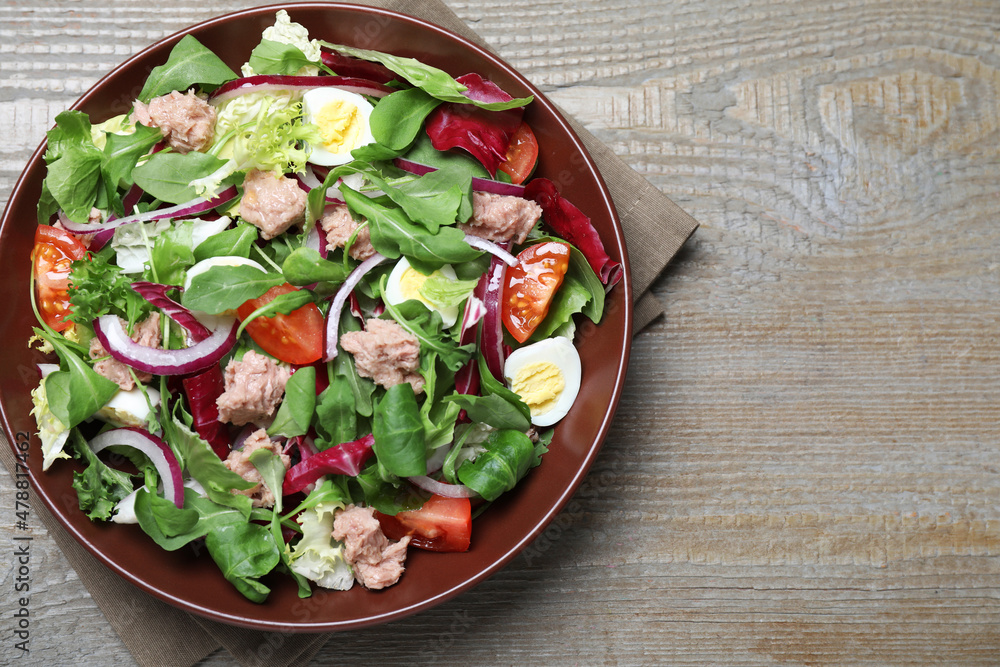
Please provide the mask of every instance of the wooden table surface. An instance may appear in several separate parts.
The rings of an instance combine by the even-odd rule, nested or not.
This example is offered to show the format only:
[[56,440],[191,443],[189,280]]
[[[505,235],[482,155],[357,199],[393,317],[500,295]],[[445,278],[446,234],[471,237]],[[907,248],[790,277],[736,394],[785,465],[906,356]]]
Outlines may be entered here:
[[[1000,336],[1000,49],[1000,5],[994,0],[841,1],[621,0],[450,2],[450,6],[515,66],[703,225],[654,288],[669,312],[635,339],[629,383],[607,443],[570,507],[525,555],[476,589],[426,613],[387,625],[334,636],[314,662],[319,665],[398,661],[409,664],[922,664],[996,664],[1000,659]],[[20,170],[56,115],[107,71],[150,43],[188,24],[255,3],[234,1],[14,0],[0,5],[0,198],[6,199]],[[130,656],[52,542],[36,525],[32,664],[133,664]],[[10,645],[11,565],[4,565],[2,640]],[[4,516],[13,516],[13,481],[0,474]],[[13,519],[0,523],[3,543],[12,545]],[[202,664],[233,664],[231,656],[219,651]]]

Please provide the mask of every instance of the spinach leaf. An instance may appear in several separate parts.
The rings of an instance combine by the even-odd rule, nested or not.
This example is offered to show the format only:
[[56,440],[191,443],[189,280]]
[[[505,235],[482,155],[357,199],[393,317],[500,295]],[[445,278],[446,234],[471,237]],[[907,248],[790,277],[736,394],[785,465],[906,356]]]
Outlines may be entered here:
[[410,149],[403,155],[406,159],[430,166],[441,168],[449,167],[461,169],[468,172],[471,177],[490,179],[491,175],[477,160],[467,153],[452,151],[439,151],[435,149],[426,133],[420,133]]
[[467,461],[458,469],[458,478],[462,483],[476,491],[487,501],[493,501],[504,492],[510,490],[522,479],[529,469],[539,464],[540,460],[530,439],[525,433],[515,430],[500,430],[492,432],[484,444],[486,451],[478,455],[474,461]]
[[151,195],[163,201],[178,204],[188,202],[198,195],[193,181],[210,175],[223,166],[226,161],[207,153],[194,151],[184,154],[162,151],[155,154],[142,164],[135,167],[132,173],[134,182]]
[[485,423],[498,429],[511,429],[523,432],[530,428],[530,421],[524,415],[519,408],[498,394],[491,394],[484,396],[477,396],[462,394],[453,394],[442,399],[456,405],[465,410],[470,418],[475,422]]
[[97,196],[101,177],[102,153],[91,144],[89,148],[73,145],[67,147],[59,158],[48,166],[48,171],[45,181],[47,189],[69,219],[78,223],[87,222]]
[[255,267],[247,265],[239,266],[215,266],[193,277],[190,286],[182,295],[182,304],[189,309],[199,310],[213,314],[235,309],[247,301],[261,296],[271,288],[284,283],[284,276],[265,273]]
[[118,384],[98,374],[69,347],[61,336],[48,333],[36,328],[33,332],[53,346],[60,360],[63,369],[50,373],[43,381],[51,412],[67,429],[72,428],[91,416],[107,403],[118,390]]
[[410,220],[424,227],[427,231],[436,234],[441,226],[454,225],[458,219],[460,210],[467,206],[471,214],[471,177],[467,171],[457,168],[442,168],[418,177],[392,184],[378,174],[370,170],[363,172],[372,183],[384,191],[387,197],[399,206]]
[[394,515],[401,511],[419,509],[424,502],[424,498],[414,493],[410,485],[399,485],[397,480],[388,480],[383,474],[378,461],[372,460],[352,481],[352,487],[358,488],[364,503],[385,514]]
[[357,436],[357,416],[355,396],[350,381],[341,374],[332,378],[327,388],[320,394],[316,408],[316,427],[317,435],[316,446],[321,451],[333,446],[355,440]]
[[245,223],[239,223],[234,227],[214,235],[199,244],[194,250],[195,261],[201,261],[210,257],[227,256],[237,256],[245,258],[249,257],[251,247],[256,241],[258,237],[258,228],[253,225]]
[[441,101],[432,97],[418,88],[396,91],[378,101],[371,115],[370,122],[373,137],[381,145],[398,155],[410,146],[423,128],[424,121],[433,109],[440,105]]
[[75,110],[66,110],[56,115],[54,127],[46,132],[47,146],[44,156],[45,163],[50,164],[63,156],[68,149],[93,146],[92,135],[92,127],[88,114]]
[[502,383],[496,380],[486,365],[485,358],[480,354],[478,360],[481,383],[481,390],[484,395],[498,395],[516,408],[526,419],[530,421],[530,409],[517,394],[509,389]]
[[328,43],[321,41],[321,45],[343,54],[366,60],[379,62],[398,75],[426,93],[440,100],[459,103],[474,104],[481,108],[495,111],[524,106],[532,101],[532,97],[513,99],[507,102],[484,103],[471,100],[461,93],[467,88],[442,70],[413,59],[375,51]]
[[[147,489],[142,489],[136,494],[135,511],[140,527],[162,548],[168,551],[173,551],[180,548],[218,528],[226,525],[246,523],[247,519],[239,510],[216,503],[189,488],[185,489],[184,509],[179,509],[170,501],[158,496]],[[195,511],[198,520],[187,530],[168,535],[160,527],[165,525],[172,530],[178,530],[190,522],[190,511]],[[270,511],[254,509],[249,516],[253,519],[262,520],[270,517]]]
[[298,47],[292,44],[262,39],[258,46],[254,48],[248,61],[249,65],[256,74],[267,75],[294,75],[305,66],[318,66],[322,63],[311,62]]
[[236,74],[217,56],[191,35],[186,35],[173,47],[166,63],[152,69],[138,97],[140,101],[148,103],[152,98],[166,94],[176,90],[182,92],[199,83],[207,90],[212,89],[230,80],[237,78]]
[[252,601],[261,603],[265,601],[271,590],[258,579],[270,572],[280,561],[279,549],[271,533],[267,527],[252,523],[234,523],[220,526],[207,533],[205,540],[206,547],[225,577],[239,592]]
[[426,457],[424,431],[412,386],[405,382],[389,388],[382,399],[375,408],[373,426],[374,450],[380,464],[393,474],[403,477],[426,474]]
[[[284,397],[273,422],[267,430],[268,435],[272,437],[278,435],[289,437],[303,435],[307,433],[315,411],[316,403],[316,369],[312,366],[304,366],[295,371],[286,384]],[[276,497],[281,494],[279,488]]]
[[347,278],[349,271],[341,263],[323,259],[316,249],[302,247],[294,250],[287,256],[282,265],[282,271],[286,279],[290,284],[300,286],[321,282],[340,284]]
[[115,505],[133,491],[133,487],[130,476],[126,473],[111,468],[104,464],[90,448],[79,431],[74,430],[71,437],[73,444],[76,458],[83,460],[87,467],[81,472],[74,472],[72,485],[77,493],[80,509],[91,519],[108,520],[113,516]]

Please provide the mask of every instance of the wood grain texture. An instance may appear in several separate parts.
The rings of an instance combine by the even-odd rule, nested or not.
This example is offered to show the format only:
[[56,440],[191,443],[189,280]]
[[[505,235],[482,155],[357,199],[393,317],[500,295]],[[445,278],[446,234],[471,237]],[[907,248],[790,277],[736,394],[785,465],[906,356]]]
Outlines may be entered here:
[[[703,224],[653,290],[668,304],[668,314],[635,340],[629,385],[607,444],[577,495],[544,535],[509,567],[471,592],[428,612],[389,625],[333,636],[314,665],[403,661],[415,664],[996,664],[1000,650],[1000,337],[1000,150],[1000,11],[995,1],[793,1],[491,1],[448,4],[508,60]],[[0,196],[6,198],[21,168],[55,116],[106,71],[151,42],[193,22],[248,5],[229,1],[165,2],[37,0],[0,5]],[[133,661],[49,540],[36,529],[33,664],[129,664]],[[12,516],[13,481],[0,475],[0,509]],[[11,586],[4,584],[1,608],[13,609]],[[221,650],[203,664],[234,664]],[[9,545],[14,526],[4,520],[0,534]]]

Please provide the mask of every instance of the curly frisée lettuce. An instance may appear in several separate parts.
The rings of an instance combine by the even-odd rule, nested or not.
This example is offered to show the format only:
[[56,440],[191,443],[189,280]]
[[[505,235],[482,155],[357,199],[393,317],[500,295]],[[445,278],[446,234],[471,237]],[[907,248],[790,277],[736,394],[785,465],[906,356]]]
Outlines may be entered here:
[[[553,231],[553,222],[527,188],[491,179],[475,152],[438,151],[429,145],[431,113],[445,103],[451,111],[435,120],[439,130],[470,132],[455,119],[473,112],[479,126],[520,117],[530,97],[515,99],[477,73],[457,77],[413,59],[314,40],[281,10],[242,69],[245,81],[191,35],[179,40],[164,64],[153,69],[139,97],[154,124],[127,114],[97,124],[76,110],[59,114],[44,158],[49,168],[39,206],[42,226],[61,220],[66,236],[80,246],[60,283],[32,270],[39,351],[57,357],[31,395],[45,469],[75,454],[74,485],[82,512],[98,521],[135,522],[152,542],[169,552],[194,543],[208,552],[230,584],[252,602],[264,603],[278,574],[295,581],[303,598],[316,586],[334,590],[391,585],[402,575],[407,548],[463,552],[475,544],[472,519],[522,482],[545,456],[554,430],[541,429],[529,396],[565,393],[559,366],[530,372],[515,384],[493,368],[525,348],[503,330],[504,292],[522,253]],[[598,248],[596,233],[588,225],[587,246],[571,252],[569,272],[550,303],[523,292],[547,316],[535,337],[572,336],[575,319],[603,317],[605,284],[587,250]],[[351,162],[330,167],[309,149],[325,134],[353,135],[358,123],[375,141],[350,151]],[[157,448],[124,460],[101,439],[108,422],[148,438]],[[319,111],[303,109],[303,94],[356,90],[375,111],[360,115],[349,98],[324,100]],[[67,303],[71,326],[62,333],[43,323],[47,305]],[[201,142],[177,142],[173,122],[154,107],[196,124]],[[506,164],[509,142],[504,133],[494,136],[494,157]],[[590,225],[581,211],[557,222]],[[148,459],[171,454],[166,472]]]

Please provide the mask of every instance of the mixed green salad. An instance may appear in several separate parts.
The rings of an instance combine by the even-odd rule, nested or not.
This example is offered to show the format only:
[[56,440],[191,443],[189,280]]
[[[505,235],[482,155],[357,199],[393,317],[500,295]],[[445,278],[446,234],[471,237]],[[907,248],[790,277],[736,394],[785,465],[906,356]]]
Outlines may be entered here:
[[[179,39],[165,63],[152,69],[130,113],[96,122],[80,111],[61,112],[49,133],[33,254],[32,301],[39,323],[29,344],[51,356],[32,395],[45,469],[73,456],[80,462],[73,483],[81,510],[93,520],[137,524],[160,547],[174,551],[200,539],[228,581],[255,603],[269,596],[268,576],[276,571],[295,578],[303,597],[315,586],[347,590],[356,580],[373,589],[393,583],[362,576],[393,544],[442,551],[475,549],[472,519],[540,464],[557,422],[570,410],[580,386],[582,364],[573,342],[577,318],[602,319],[605,295],[621,273],[587,218],[546,179],[531,177],[541,152],[523,111],[533,98],[515,98],[476,72],[454,77],[419,60],[314,39],[282,10],[238,73],[191,35]],[[362,535],[337,520],[349,508],[363,508],[376,533]],[[359,539],[377,545],[366,556]]]

